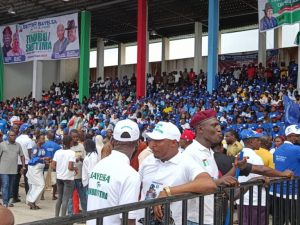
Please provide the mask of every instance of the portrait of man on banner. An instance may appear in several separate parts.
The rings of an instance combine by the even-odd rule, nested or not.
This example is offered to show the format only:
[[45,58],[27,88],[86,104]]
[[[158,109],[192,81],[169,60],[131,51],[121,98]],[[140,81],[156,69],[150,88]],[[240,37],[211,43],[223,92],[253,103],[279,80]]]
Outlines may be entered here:
[[58,40],[54,43],[53,47],[52,56],[53,59],[60,58],[60,55],[65,53],[66,51],[67,46],[69,42],[68,43],[68,39],[65,36],[65,28],[63,24],[58,24],[57,27],[57,32],[56,30]]
[[21,56],[25,55],[25,52],[24,51],[20,46],[19,32],[17,30],[13,35],[12,44],[12,48],[11,50],[7,52],[7,56]]
[[267,2],[266,1],[263,11],[264,15],[260,20],[260,31],[263,31],[268,30],[274,28],[278,26],[278,22],[276,18],[274,17],[273,12],[273,7],[271,3]]
[[3,43],[2,47],[3,57],[7,57],[7,53],[12,49],[11,45],[12,41],[12,31],[10,27],[8,26],[6,26],[3,30],[2,35],[3,33]]
[[67,32],[68,45],[67,49],[70,50],[72,50],[78,48],[77,45],[76,41],[77,39],[76,31],[77,27],[75,23],[75,21],[73,18],[72,20],[68,20],[67,24],[67,28],[65,29]]

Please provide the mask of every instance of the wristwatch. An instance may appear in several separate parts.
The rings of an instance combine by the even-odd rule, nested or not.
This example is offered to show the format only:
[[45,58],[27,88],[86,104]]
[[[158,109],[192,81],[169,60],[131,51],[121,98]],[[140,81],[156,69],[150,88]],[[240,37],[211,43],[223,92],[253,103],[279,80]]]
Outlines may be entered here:
[[163,188],[163,189],[166,193],[168,197],[171,196],[172,196],[170,189],[170,187],[168,186],[166,187]]

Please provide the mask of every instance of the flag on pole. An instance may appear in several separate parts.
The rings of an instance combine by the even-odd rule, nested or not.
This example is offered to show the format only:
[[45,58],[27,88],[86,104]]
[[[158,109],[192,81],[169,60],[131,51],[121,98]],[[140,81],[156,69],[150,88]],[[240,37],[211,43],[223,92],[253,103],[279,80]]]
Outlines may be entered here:
[[284,95],[283,98],[283,100],[285,112],[284,119],[286,127],[287,126],[300,123],[300,105],[295,102],[292,100],[286,95]]

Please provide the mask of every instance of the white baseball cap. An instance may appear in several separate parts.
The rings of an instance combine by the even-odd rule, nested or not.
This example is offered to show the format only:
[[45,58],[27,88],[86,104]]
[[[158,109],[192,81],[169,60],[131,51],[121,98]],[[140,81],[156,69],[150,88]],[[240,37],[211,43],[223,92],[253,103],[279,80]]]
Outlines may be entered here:
[[[124,142],[129,141],[135,141],[139,139],[140,135],[139,127],[138,127],[137,123],[133,122],[132,120],[126,119],[118,122],[117,122],[113,132],[113,138],[118,141]],[[124,132],[129,132],[127,133],[131,136],[129,138],[125,138],[121,137]]]
[[146,133],[146,136],[153,140],[162,140],[164,139],[175,140],[179,141],[180,139],[181,134],[178,128],[173,123],[169,122],[161,122],[157,123],[154,129],[151,133]]
[[297,125],[292,125],[288,126],[285,130],[285,135],[287,136],[291,134],[300,134],[300,127]]

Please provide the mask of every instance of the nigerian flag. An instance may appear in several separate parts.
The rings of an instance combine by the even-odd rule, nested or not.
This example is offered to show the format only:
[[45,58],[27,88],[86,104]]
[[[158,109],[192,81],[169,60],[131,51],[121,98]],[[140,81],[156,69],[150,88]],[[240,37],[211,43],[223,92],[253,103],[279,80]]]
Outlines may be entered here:
[[3,91],[4,85],[4,62],[2,48],[0,44],[0,101],[4,101],[3,100],[4,95],[3,97],[4,89]]
[[294,43],[295,45],[299,45],[300,41],[299,43],[300,33],[300,31],[299,31],[296,36]]

